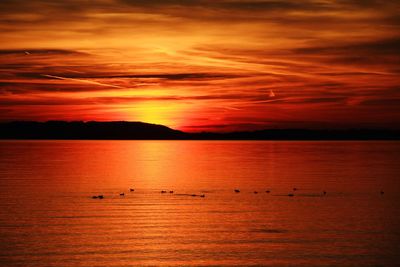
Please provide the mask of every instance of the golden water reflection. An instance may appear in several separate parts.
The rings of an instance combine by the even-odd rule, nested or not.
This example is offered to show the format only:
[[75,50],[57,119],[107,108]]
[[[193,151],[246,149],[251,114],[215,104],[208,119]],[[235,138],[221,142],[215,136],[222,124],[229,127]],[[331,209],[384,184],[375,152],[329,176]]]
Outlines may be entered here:
[[[396,160],[400,155],[400,144],[388,142],[233,142],[211,141],[175,142],[169,141],[0,141],[1,158],[0,167],[0,261],[7,266],[144,266],[148,265],[189,266],[209,265],[336,266],[394,266],[399,259],[399,183],[397,176],[400,170]],[[101,193],[106,197],[101,200],[90,197]],[[234,193],[233,188],[240,188],[241,193]],[[294,193],[295,197],[288,197],[287,193]]]

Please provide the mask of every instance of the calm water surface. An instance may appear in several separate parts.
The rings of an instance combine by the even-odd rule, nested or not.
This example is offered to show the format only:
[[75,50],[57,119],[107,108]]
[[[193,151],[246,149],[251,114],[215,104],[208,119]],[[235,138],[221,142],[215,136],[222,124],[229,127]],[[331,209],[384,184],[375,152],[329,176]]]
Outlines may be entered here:
[[[171,141],[0,141],[0,266],[201,266],[263,265],[272,266],[396,266],[400,265],[400,143],[396,142],[313,142]],[[91,199],[92,195],[104,194],[104,199]],[[174,190],[174,194],[161,194],[160,190]],[[185,194],[205,194],[204,198]],[[240,193],[232,192],[239,187]]]

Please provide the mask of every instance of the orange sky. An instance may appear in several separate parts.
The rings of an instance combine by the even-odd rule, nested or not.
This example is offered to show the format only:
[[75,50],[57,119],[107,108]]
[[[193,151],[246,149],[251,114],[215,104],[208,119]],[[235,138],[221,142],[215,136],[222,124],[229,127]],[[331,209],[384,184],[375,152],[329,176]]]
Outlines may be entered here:
[[223,131],[271,128],[338,128],[373,127],[396,128],[400,123],[400,1],[348,0],[293,1],[243,0],[167,0],[163,1],[129,0],[58,1],[44,0],[31,1],[15,0],[1,0],[0,6],[0,120],[94,120],[105,121],[116,120],[139,121],[161,124],[187,131]]

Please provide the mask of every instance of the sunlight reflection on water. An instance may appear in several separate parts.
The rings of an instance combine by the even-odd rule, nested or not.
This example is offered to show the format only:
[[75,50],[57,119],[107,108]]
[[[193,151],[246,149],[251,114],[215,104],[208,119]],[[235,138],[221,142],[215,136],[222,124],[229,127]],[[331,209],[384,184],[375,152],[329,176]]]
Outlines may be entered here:
[[[394,266],[399,262],[400,236],[399,174],[400,142],[299,142],[153,141],[0,141],[0,264],[6,266],[76,266],[195,265],[350,266]],[[105,199],[91,199],[93,195],[103,194]],[[240,188],[240,193],[233,192],[234,188]],[[129,188],[135,188],[135,192],[129,192]]]

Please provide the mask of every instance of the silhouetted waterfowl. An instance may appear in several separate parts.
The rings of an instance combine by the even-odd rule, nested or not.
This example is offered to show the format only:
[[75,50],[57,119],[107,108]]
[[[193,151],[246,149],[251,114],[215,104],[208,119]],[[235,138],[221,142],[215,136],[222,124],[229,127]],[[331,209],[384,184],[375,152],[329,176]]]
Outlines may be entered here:
[[289,197],[293,197],[295,195],[291,193],[288,194]]
[[297,190],[296,186],[294,189],[293,187],[293,191],[297,191]]
[[328,193],[325,191],[323,191],[323,195],[326,195]]
[[162,189],[161,193],[167,193],[167,191],[163,190]]
[[258,192],[256,191],[254,191],[254,194],[258,194]]
[[205,194],[203,194],[201,195],[199,196],[203,198],[205,197]]
[[120,196],[124,196],[126,194],[124,193],[120,193]]
[[241,191],[239,189],[235,189],[234,191],[235,193],[239,193]]
[[267,190],[264,192],[269,193],[270,193],[270,190]]
[[103,199],[105,197],[103,195],[99,195],[98,197],[99,199]]
[[175,192],[171,190],[171,191],[168,192],[171,193],[171,194]]
[[130,191],[130,192],[134,192],[135,190],[131,188]]
[[92,196],[93,199],[97,199],[99,197],[97,196]]
[[384,193],[384,191],[381,191],[380,194],[383,195]]
[[198,196],[195,194],[190,195],[193,197],[194,197]]

